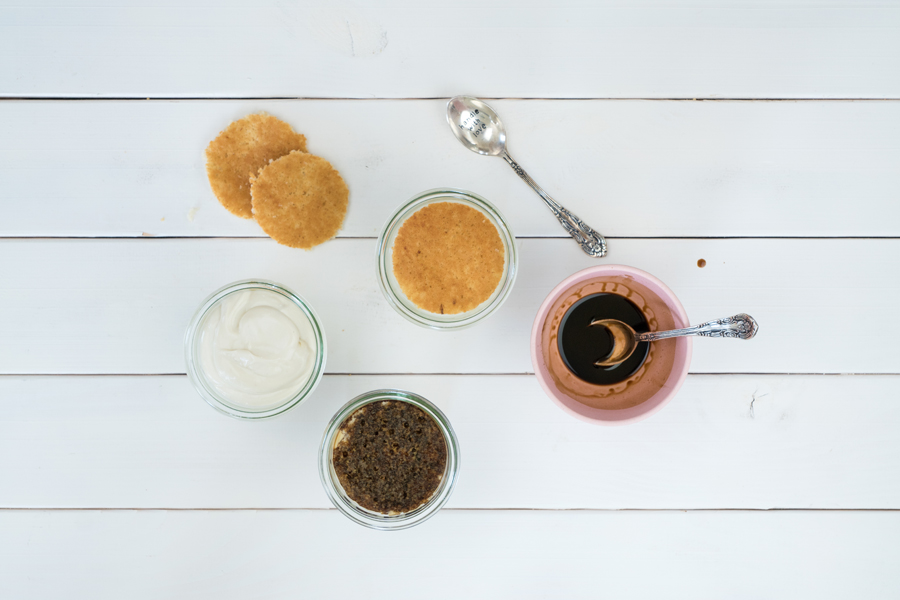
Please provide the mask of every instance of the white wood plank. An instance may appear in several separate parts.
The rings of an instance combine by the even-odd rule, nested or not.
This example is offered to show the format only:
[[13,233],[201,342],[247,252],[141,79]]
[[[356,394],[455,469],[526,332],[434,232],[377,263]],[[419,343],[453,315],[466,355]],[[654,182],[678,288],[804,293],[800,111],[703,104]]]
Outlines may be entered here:
[[0,94],[8,96],[195,96],[437,97],[465,91],[489,97],[899,97],[900,88],[900,9],[894,2],[812,1],[770,2],[759,0],[736,3],[648,1],[636,6],[609,0],[601,2],[462,2],[449,6],[437,0],[411,3],[401,0],[371,4],[356,1],[260,2],[248,3],[199,0],[150,6],[134,1],[91,3],[64,1],[31,6],[7,0],[0,12]]
[[[520,273],[510,298],[493,317],[467,330],[452,332],[429,331],[405,321],[386,303],[375,281],[375,240],[336,240],[308,252],[279,246],[270,240],[143,240],[1,240],[0,330],[5,337],[0,349],[0,372],[17,374],[62,373],[183,373],[183,333],[192,315],[207,294],[232,281],[256,277],[282,282],[307,298],[319,313],[328,339],[328,373],[531,373],[529,347],[531,324],[540,304],[553,287],[574,271],[598,264],[622,263],[645,269],[669,285],[680,298],[693,323],[747,311],[761,323],[760,333],[753,341],[699,339],[695,344],[691,372],[760,373],[897,373],[900,367],[890,340],[900,337],[900,321],[878,317],[893,312],[900,300],[900,240],[613,240],[608,260],[590,259],[569,239],[519,239]],[[845,318],[858,319],[860,325],[841,328],[839,346],[832,323]],[[708,262],[704,269],[696,265],[701,257]]]
[[[746,102],[518,101],[492,101],[508,126],[511,152],[551,194],[607,236],[900,236],[900,144],[900,102]],[[308,136],[310,150],[327,158],[341,171],[351,190],[351,206],[342,236],[375,236],[398,205],[422,190],[445,186],[471,189],[497,204],[519,236],[561,236],[565,233],[536,196],[502,161],[470,154],[452,137],[444,119],[445,101],[367,101],[0,102],[0,184],[11,207],[0,224],[0,236],[263,236],[257,224],[232,216],[217,203],[206,180],[203,149],[229,121],[262,109],[285,119]]]
[[892,599],[898,587],[900,512],[567,512],[445,511],[419,527],[402,533],[372,532],[351,523],[335,511],[181,511],[0,511],[0,595],[20,599],[64,597],[95,598],[355,598],[547,598],[710,599],[731,598],[840,599],[845,598]]
[[448,506],[453,508],[648,509],[673,508],[900,508],[900,448],[896,433],[900,425],[899,378],[895,376],[690,376],[677,399],[648,421],[626,427],[603,428],[575,420],[553,405],[531,376],[327,376],[312,398],[284,417],[265,423],[238,422],[218,414],[201,400],[184,377],[0,377],[0,507],[82,508],[330,508],[317,473],[318,444],[330,418],[349,399],[372,389],[395,387],[422,393],[443,409],[457,432],[462,454],[460,479]]

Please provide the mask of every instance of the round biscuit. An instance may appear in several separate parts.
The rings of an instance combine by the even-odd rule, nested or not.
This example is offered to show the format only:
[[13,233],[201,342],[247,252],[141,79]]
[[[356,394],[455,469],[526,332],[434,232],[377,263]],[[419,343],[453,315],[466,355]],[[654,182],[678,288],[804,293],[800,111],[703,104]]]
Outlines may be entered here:
[[249,178],[273,160],[298,150],[306,151],[306,139],[304,135],[295,132],[290,125],[271,115],[261,113],[249,115],[230,124],[206,148],[206,170],[212,190],[220,202],[228,211],[242,218],[252,218],[251,201]]
[[347,211],[349,191],[343,179],[326,159],[303,152],[295,151],[274,161],[259,171],[259,175],[251,180],[251,188],[253,215],[264,231],[278,243],[297,248],[309,249],[332,238],[340,229]]

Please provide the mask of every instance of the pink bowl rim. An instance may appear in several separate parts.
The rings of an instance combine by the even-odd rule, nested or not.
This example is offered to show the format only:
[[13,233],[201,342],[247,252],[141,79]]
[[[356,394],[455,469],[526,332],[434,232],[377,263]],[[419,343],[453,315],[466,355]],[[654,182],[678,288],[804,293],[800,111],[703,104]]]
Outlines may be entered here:
[[672,290],[656,277],[642,270],[624,265],[599,265],[579,271],[564,280],[553,289],[541,305],[534,320],[531,335],[531,358],[536,378],[544,391],[557,405],[572,416],[591,423],[610,426],[630,424],[647,418],[662,409],[677,393],[687,377],[692,353],[692,339],[688,337],[677,338],[675,360],[672,371],[663,387],[653,396],[644,402],[632,408],[616,410],[591,408],[571,398],[556,388],[544,363],[541,348],[541,332],[543,323],[553,303],[568,289],[577,283],[604,275],[629,275],[656,291],[673,312],[677,327],[687,327],[690,322],[681,303]]

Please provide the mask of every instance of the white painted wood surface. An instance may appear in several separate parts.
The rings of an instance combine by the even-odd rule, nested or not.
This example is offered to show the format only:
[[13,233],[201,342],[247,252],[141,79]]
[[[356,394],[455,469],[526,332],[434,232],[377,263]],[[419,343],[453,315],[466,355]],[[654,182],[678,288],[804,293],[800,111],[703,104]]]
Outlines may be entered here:
[[[129,0],[19,2],[0,0],[0,206],[0,427],[0,598],[185,598],[378,597],[499,598],[894,598],[900,586],[898,563],[900,379],[895,313],[900,297],[900,3],[839,0],[582,2],[364,2],[192,0],[148,6]],[[526,348],[532,318],[548,291],[571,272],[597,263],[581,254],[528,189],[502,162],[467,153],[442,122],[444,99],[459,92],[491,98],[509,128],[511,152],[553,195],[611,238],[609,260],[649,270],[674,288],[694,322],[746,310],[763,324],[755,341],[697,340],[691,374],[677,399],[650,420],[624,428],[601,428],[575,421],[556,408],[536,386]],[[470,330],[449,334],[420,330],[390,311],[374,282],[374,237],[395,206],[418,191],[439,186],[470,188],[498,204],[519,236],[521,274],[510,299],[494,317]],[[462,476],[448,507],[423,526],[397,535],[367,531],[329,509],[314,467],[323,424],[356,393],[388,385],[415,389],[436,401],[452,420],[462,447]],[[264,423],[234,422],[206,407],[181,373],[183,328],[202,299],[219,286],[247,276],[281,280],[308,298],[322,316],[329,342],[328,374],[314,396],[285,417]],[[280,247],[216,205],[205,180],[202,150],[230,120],[256,110],[270,110],[309,136],[310,149],[335,163],[351,187],[351,208],[342,238],[308,253]],[[771,98],[837,100],[733,101]]]
[[533,376],[326,376],[314,395],[285,417],[262,423],[242,423],[214,412],[197,396],[186,377],[0,377],[0,482],[0,506],[63,508],[330,508],[319,480],[316,460],[323,430],[342,404],[364,391],[388,387],[414,390],[435,402],[453,423],[462,451],[461,474],[449,508],[540,508],[545,509],[776,508],[857,509],[896,508],[900,503],[900,404],[895,397],[899,376],[691,375],[676,399],[655,417],[630,427],[604,428],[572,419],[546,398]]
[[[193,314],[209,294],[227,283],[252,277],[282,282],[306,298],[320,315],[328,341],[327,373],[531,373],[529,347],[532,322],[542,301],[561,280],[578,270],[598,264],[569,239],[518,239],[520,270],[511,295],[497,313],[475,327],[455,332],[434,332],[407,322],[388,305],[375,280],[375,240],[335,240],[307,252],[277,245],[272,240],[0,240],[0,277],[6,283],[0,291],[0,328],[7,343],[0,345],[0,369],[6,373],[160,374],[185,372],[182,337]],[[874,330],[868,320],[840,330],[839,346],[831,322],[853,311],[854,319],[889,313],[900,303],[900,240],[786,240],[774,239],[637,240],[613,239],[608,262],[632,265],[656,275],[678,295],[690,318],[698,322],[742,312],[754,315],[761,323],[759,335],[752,341],[697,339],[690,371],[694,373],[899,373],[900,361],[884,340],[900,337],[900,321],[887,319]],[[697,266],[698,258],[708,261],[704,269]]]
[[135,1],[104,3],[58,0],[35,6],[4,0],[0,10],[0,93],[5,96],[104,97],[440,97],[465,92],[488,97],[765,98],[879,98],[900,96],[900,7],[891,1],[814,0],[718,2],[709,0],[691,2],[647,1],[637,5],[610,0],[463,2],[389,0],[384,2],[270,0],[258,2],[194,0],[153,6]]
[[77,597],[82,598],[352,598],[356,597],[423,598],[664,598],[699,600],[777,598],[894,599],[900,516],[899,512],[589,511],[443,511],[421,527],[391,534],[363,530],[333,510],[314,511],[0,511],[0,595],[11,598]]
[[[607,236],[900,236],[900,101],[810,102],[514,101],[492,101],[509,130],[510,151],[555,198]],[[464,149],[450,132],[444,118],[446,101],[247,101],[7,102],[0,105],[0,185],[16,207],[0,223],[3,236],[264,236],[256,223],[234,217],[219,205],[206,182],[204,148],[232,120],[263,109],[287,121],[308,137],[309,150],[331,161],[349,184],[351,208],[341,236],[376,237],[393,210],[413,195],[430,188],[448,186],[473,190],[499,206],[518,236],[561,236],[566,234],[538,198],[500,159],[482,158]],[[45,177],[48,161],[55,172]]]

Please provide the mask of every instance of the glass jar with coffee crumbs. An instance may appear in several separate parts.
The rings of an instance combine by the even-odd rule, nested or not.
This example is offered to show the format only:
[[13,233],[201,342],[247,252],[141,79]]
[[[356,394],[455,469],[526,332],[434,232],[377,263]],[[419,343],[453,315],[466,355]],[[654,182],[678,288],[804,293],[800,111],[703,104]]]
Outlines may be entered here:
[[320,449],[319,472],[326,493],[334,505],[351,520],[370,528],[384,530],[404,529],[419,524],[437,512],[448,500],[456,481],[459,467],[459,451],[456,436],[447,418],[437,407],[421,396],[403,390],[387,389],[368,392],[353,399],[337,412],[326,429]]

